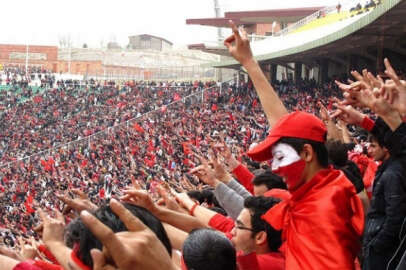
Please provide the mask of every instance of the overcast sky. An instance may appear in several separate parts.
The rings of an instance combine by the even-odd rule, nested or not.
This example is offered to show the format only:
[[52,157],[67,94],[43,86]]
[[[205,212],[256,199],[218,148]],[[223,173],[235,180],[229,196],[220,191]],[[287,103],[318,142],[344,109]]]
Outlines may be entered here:
[[[185,21],[189,18],[208,18],[215,17],[213,0],[65,0],[2,0],[1,6],[0,43],[21,44],[25,43],[43,45],[58,45],[59,37],[66,35],[71,36],[75,46],[80,46],[85,42],[91,47],[100,47],[101,41],[105,44],[109,41],[115,40],[122,46],[128,44],[128,35],[145,34],[151,34],[163,37],[178,45],[182,45],[215,40],[217,31],[214,27],[186,25]],[[222,12],[231,11],[271,9],[311,6],[336,5],[339,0],[219,0]]]

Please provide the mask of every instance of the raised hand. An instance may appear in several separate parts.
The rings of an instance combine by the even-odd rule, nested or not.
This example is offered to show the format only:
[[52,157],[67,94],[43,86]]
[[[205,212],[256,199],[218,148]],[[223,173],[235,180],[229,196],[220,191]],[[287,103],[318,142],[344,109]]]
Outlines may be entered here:
[[20,245],[20,251],[21,257],[25,260],[32,260],[36,258],[37,256],[37,250],[31,245],[27,245],[24,241],[22,237],[20,237],[22,236],[18,237],[19,247]]
[[[116,267],[121,270],[130,270],[134,269],[143,270],[165,269],[170,270],[177,269],[172,263],[171,259],[167,251],[161,242],[151,230],[147,227],[136,217],[120,203],[113,199],[110,202],[110,206],[113,212],[120,218],[127,228],[128,232],[115,233],[109,228],[88,212],[84,210],[81,214],[81,218],[83,222],[102,243],[105,250],[113,260]],[[109,269],[115,269],[114,266],[106,264],[106,260],[101,251],[96,250],[92,250],[91,254],[94,261],[94,270]]]
[[165,207],[171,210],[180,212],[181,211],[181,207],[179,205],[176,201],[176,200],[172,198],[164,188],[160,186],[158,186],[157,189],[158,194],[160,195],[161,199],[158,203],[158,205],[162,205],[161,204],[165,205]]
[[234,22],[230,20],[229,23],[232,29],[233,33],[232,35],[227,38],[224,42],[224,44],[228,49],[229,53],[239,62],[243,65],[254,59],[253,58],[252,51],[251,52],[250,44],[247,33],[244,29],[241,29],[241,35],[237,27],[234,23]]
[[146,208],[148,210],[153,213],[156,213],[158,209],[157,206],[152,199],[149,194],[144,190],[128,189],[123,191],[124,195],[119,199],[121,200],[128,203]]
[[333,118],[337,118],[348,124],[362,125],[361,124],[362,122],[365,116],[365,115],[355,109],[350,105],[343,105],[336,103],[332,105],[338,109],[330,116]]
[[232,178],[232,177],[227,171],[224,165],[219,160],[217,151],[213,146],[210,150],[210,158],[209,162],[213,167],[214,171],[214,175],[216,179],[220,180],[221,182],[228,183]]
[[331,120],[331,118],[326,107],[319,101],[318,103],[317,101],[317,104],[320,109],[320,116],[324,123],[325,121],[325,123]]
[[97,209],[98,207],[90,201],[86,194],[83,192],[77,189],[73,189],[72,192],[79,197],[77,197],[73,199],[68,196],[70,195],[65,195],[57,194],[56,197],[67,205],[64,207],[63,213],[66,214],[73,210],[79,213],[84,210],[93,211]]
[[215,175],[215,171],[210,167],[207,160],[201,156],[196,154],[194,155],[200,160],[201,164],[193,169],[189,172],[197,176],[202,181],[206,184],[211,186],[215,186],[218,182]]
[[241,164],[238,162],[232,153],[231,149],[230,149],[222,137],[221,139],[221,144],[214,148],[219,151],[218,152],[223,158],[228,166],[229,171],[232,171]]
[[43,226],[42,239],[45,244],[48,245],[55,242],[62,243],[64,242],[64,237],[65,223],[64,216],[57,210],[55,210],[55,218],[53,218],[48,215],[40,209],[41,210],[38,210],[40,218],[41,218]]
[[386,80],[382,93],[385,98],[398,112],[402,114],[406,114],[406,81],[401,81],[387,58],[385,58],[384,63],[386,68],[385,73],[391,80]]

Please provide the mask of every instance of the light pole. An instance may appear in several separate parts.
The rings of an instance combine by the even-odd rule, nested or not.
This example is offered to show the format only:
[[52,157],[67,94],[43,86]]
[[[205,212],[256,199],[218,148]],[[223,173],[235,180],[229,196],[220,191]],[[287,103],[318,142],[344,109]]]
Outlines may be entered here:
[[[214,6],[215,14],[216,18],[220,18],[221,16],[221,11],[220,7],[219,2],[218,0],[214,0]],[[219,43],[223,41],[222,30],[220,26],[217,31],[217,38]],[[222,79],[222,73],[221,69],[216,69],[217,76],[215,76],[217,80],[221,81]],[[221,55],[220,57],[220,62],[221,60]]]
[[26,46],[26,57],[25,61],[26,59],[25,64],[25,74],[27,78],[28,75],[28,61],[29,55],[28,57],[29,50],[29,46],[27,41]]

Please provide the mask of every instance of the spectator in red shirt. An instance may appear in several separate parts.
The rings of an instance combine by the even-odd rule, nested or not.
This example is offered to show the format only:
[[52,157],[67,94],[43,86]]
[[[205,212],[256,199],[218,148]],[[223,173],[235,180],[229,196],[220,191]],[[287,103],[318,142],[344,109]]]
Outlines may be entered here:
[[256,259],[259,269],[276,270],[280,270],[285,269],[284,259],[281,253],[278,252],[282,242],[281,237],[281,232],[276,230],[262,219],[262,216],[270,209],[280,201],[271,197],[250,197],[244,200],[244,208],[236,220],[236,225],[232,231],[232,241],[238,252],[238,261],[243,269],[257,269],[252,267],[252,252],[256,255]]

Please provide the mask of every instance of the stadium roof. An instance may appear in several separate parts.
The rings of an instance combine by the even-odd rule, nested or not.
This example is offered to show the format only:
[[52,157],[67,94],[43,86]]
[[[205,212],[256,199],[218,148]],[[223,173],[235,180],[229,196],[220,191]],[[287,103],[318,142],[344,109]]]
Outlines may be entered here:
[[[354,21],[342,28],[333,30],[324,35],[320,33],[313,39],[309,41],[298,40],[294,46],[288,47],[279,47],[280,49],[271,51],[271,48],[267,53],[264,49],[260,53],[254,54],[257,61],[273,63],[302,62],[311,65],[316,59],[325,58],[342,63],[345,61],[336,56],[341,54],[344,55],[353,54],[362,56],[368,59],[376,59],[377,55],[376,49],[378,45],[383,46],[383,49],[391,51],[406,57],[406,1],[398,0],[389,0],[384,2],[369,13],[358,18],[352,18]],[[215,67],[239,67],[240,65],[234,60],[214,64]],[[272,43],[272,37],[268,42]],[[269,45],[262,47],[270,48]],[[253,49],[256,46],[252,44]]]
[[209,53],[224,56],[230,56],[230,55],[228,51],[224,46],[214,45],[213,46],[202,43],[197,43],[199,44],[192,44],[188,45],[188,49],[193,50],[197,50],[202,51],[206,53]]
[[324,7],[310,7],[306,8],[282,9],[248,11],[226,12],[224,18],[212,18],[190,19],[186,19],[186,24],[199,25],[219,27],[229,27],[228,21],[231,19],[238,25],[268,24],[271,24],[275,21],[285,23],[295,22],[314,13],[323,8]]

